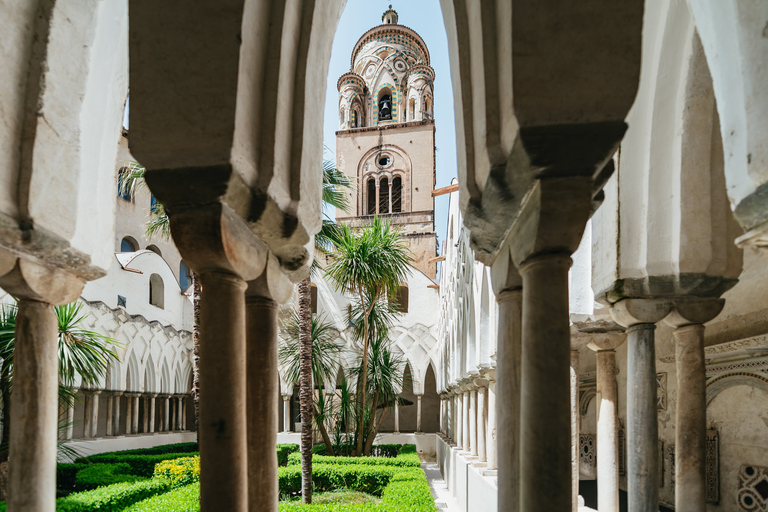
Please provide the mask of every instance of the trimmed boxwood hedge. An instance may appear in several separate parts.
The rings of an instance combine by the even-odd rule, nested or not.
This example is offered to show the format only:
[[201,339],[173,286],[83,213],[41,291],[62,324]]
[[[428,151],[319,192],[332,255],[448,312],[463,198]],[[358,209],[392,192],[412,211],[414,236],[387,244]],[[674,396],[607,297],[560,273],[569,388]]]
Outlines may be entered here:
[[278,465],[283,466],[287,464],[290,454],[300,451],[299,450],[299,446],[296,444],[277,444],[276,447],[277,449]]
[[[348,465],[353,464],[375,465],[377,466],[382,465],[404,467],[420,467],[420,460],[417,453],[415,445],[404,445],[396,457],[348,457],[338,456],[334,457],[322,455],[313,454],[313,463],[322,464],[339,464]],[[301,453],[295,453],[288,456],[288,465],[301,465]]]
[[56,500],[56,512],[118,512],[131,505],[146,498],[167,492],[170,488],[170,483],[164,479],[156,478],[130,483],[121,483],[100,487],[94,490],[77,493]]
[[87,464],[76,474],[74,486],[74,491],[80,491],[96,489],[98,487],[125,482],[134,482],[147,479],[133,474],[131,466],[125,463],[107,464],[109,463],[95,463],[93,464]]
[[[404,446],[416,446],[414,445],[386,444],[380,445],[372,445],[371,454],[374,457],[396,457]],[[319,455],[327,455],[327,448],[325,444],[320,444],[313,447],[313,453]],[[343,453],[345,446],[334,445],[334,453]]]
[[123,454],[119,452],[106,453],[89,456],[88,458],[78,459],[74,462],[111,463],[109,464],[124,463],[130,466],[132,474],[143,477],[148,478],[153,475],[155,465],[160,462],[190,456],[192,452],[183,452],[151,454]]
[[179,488],[164,494],[152,497],[136,503],[125,510],[125,512],[198,512],[200,509],[199,497],[200,493],[200,483],[194,483]]

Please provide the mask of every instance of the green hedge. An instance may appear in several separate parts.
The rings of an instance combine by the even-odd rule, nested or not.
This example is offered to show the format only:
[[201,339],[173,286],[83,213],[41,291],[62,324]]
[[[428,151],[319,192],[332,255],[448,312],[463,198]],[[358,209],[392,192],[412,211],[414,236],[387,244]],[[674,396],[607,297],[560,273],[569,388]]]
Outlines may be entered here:
[[[189,442],[187,443],[181,443],[161,445],[149,448],[108,452],[101,453],[100,456],[107,455],[154,455],[170,453],[182,453],[199,452],[199,447],[197,442]],[[87,459],[90,457],[84,457],[81,459]]]
[[74,486],[74,491],[80,491],[96,489],[97,487],[126,482],[134,482],[146,479],[144,477],[133,475],[131,466],[125,463],[117,463],[113,464],[105,463],[96,463],[92,464],[88,464],[76,474]]
[[184,486],[167,493],[149,498],[139,502],[124,510],[126,512],[198,512],[200,509],[199,497],[200,493],[200,483],[196,483]]
[[277,444],[276,448],[277,448],[278,465],[283,466],[288,462],[289,455],[299,451],[299,446],[295,444]]
[[72,494],[72,495],[56,500],[56,512],[118,512],[137,502],[153,496],[167,492],[170,488],[169,482],[164,479],[156,478],[130,483],[121,483],[100,487],[94,490]]
[[[313,455],[313,463],[324,464],[335,464],[350,465],[348,464],[380,465],[404,467],[420,467],[420,460],[415,445],[404,445],[396,457],[350,457],[338,456],[334,457],[317,454]],[[288,465],[301,465],[301,453],[292,453],[288,458]],[[401,445],[397,445],[399,449]]]
[[[379,496],[398,469],[391,466],[385,466],[353,465],[312,464],[312,479],[315,492],[319,492],[347,488]],[[301,466],[293,465],[278,469],[279,487],[281,495],[297,494],[301,489]]]
[[153,475],[155,465],[160,462],[190,456],[192,452],[161,453],[159,454],[124,454],[120,452],[107,453],[92,455],[86,458],[78,459],[74,462],[111,463],[109,464],[123,463],[128,464],[131,468],[131,473],[135,475],[148,478]]
[[[375,457],[396,457],[404,445],[396,444],[386,444],[382,445],[372,445],[371,455]],[[313,447],[313,453],[317,455],[327,455],[327,448],[325,444],[320,444]],[[342,453],[345,447],[338,445],[334,445],[334,453]]]
[[161,462],[156,465],[154,471],[154,476],[167,479],[171,482],[171,486],[175,488],[191,484],[199,481],[200,477],[200,456],[186,457]]
[[62,494],[67,494],[76,491],[75,484],[77,473],[91,464],[85,463],[61,463],[57,465],[57,491]]

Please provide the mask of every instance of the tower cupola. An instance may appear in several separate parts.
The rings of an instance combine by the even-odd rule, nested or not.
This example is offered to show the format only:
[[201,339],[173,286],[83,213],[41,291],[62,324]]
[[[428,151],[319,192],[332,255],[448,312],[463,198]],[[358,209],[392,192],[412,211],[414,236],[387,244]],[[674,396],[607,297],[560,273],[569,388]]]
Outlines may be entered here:
[[388,10],[383,13],[382,18],[382,24],[398,24],[398,16],[397,12],[393,9],[390,3]]

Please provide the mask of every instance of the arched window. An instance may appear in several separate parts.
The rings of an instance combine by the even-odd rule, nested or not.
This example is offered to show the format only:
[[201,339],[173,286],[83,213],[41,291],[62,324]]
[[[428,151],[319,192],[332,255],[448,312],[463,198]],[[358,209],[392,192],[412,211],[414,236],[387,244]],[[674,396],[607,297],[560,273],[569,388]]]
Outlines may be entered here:
[[316,283],[310,283],[310,297],[311,313],[316,315],[318,306],[318,291]]
[[379,98],[378,107],[378,116],[379,120],[392,120],[392,99],[390,94],[388,91],[384,91]]
[[379,187],[379,214],[386,214],[390,213],[389,207],[390,193],[389,183],[388,179],[385,177],[380,180]]
[[390,301],[393,305],[398,313],[408,313],[408,302],[409,296],[408,287],[406,283],[400,283],[398,290],[393,297],[390,297]]
[[372,215],[376,214],[376,189],[375,180],[372,178],[370,178],[367,183],[367,215]]
[[424,100],[424,116],[423,114],[424,119],[431,119],[432,117],[432,109],[431,100],[429,97],[425,97]]
[[145,249],[151,251],[162,257],[162,253],[158,247],[155,245],[154,244],[147,246]]
[[415,119],[415,98],[411,98],[409,102],[409,109],[408,120],[410,121],[414,121]]
[[149,281],[149,300],[150,304],[162,309],[164,306],[164,284],[160,274],[151,274]]
[[129,237],[124,237],[121,242],[120,252],[134,252],[138,250],[138,244],[133,238]]
[[402,212],[402,177],[396,177],[393,179],[392,190],[392,213],[398,213]]
[[358,126],[358,117],[356,109],[355,111],[351,111],[351,127],[353,128],[357,128]]
[[179,270],[179,281],[182,291],[186,291],[186,289],[190,286],[192,281],[191,274],[190,270],[187,264],[181,260]]

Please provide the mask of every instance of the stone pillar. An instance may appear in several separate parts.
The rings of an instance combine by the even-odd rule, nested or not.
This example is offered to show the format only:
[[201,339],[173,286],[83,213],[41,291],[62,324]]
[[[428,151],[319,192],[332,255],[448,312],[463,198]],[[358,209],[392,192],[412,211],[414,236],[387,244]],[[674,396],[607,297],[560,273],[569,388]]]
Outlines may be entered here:
[[133,393],[132,396],[133,403],[132,410],[132,434],[139,434],[139,409],[140,393]]
[[462,430],[463,436],[461,442],[462,450],[468,452],[470,451],[470,430],[469,425],[470,405],[469,390],[462,384]]
[[183,397],[179,395],[176,397],[177,401],[176,415],[177,417],[176,426],[176,430],[183,431],[183,422],[182,405]]
[[73,439],[74,419],[74,404],[67,407],[67,416],[66,439]]
[[392,206],[393,199],[392,196],[393,180],[391,176],[388,182],[389,191],[388,200],[389,204],[388,205],[388,213],[393,213]]
[[157,394],[152,394],[149,399],[150,403],[150,408],[149,431],[150,433],[154,433],[156,429],[156,400]]
[[[525,260],[519,268],[523,281],[523,301],[520,424],[520,510],[527,512],[547,512],[568,510],[572,507],[570,400],[569,366],[570,362],[570,340],[568,286],[568,272],[572,261],[568,255],[554,253],[531,257]],[[499,372],[500,383],[503,375],[500,367]],[[502,397],[505,390],[501,390],[498,397]]]
[[91,423],[91,432],[90,437],[93,438],[97,437],[98,431],[99,405],[99,397],[101,393],[101,390],[94,390],[92,393]]
[[486,436],[487,470],[496,470],[498,466],[497,445],[497,422],[496,418],[497,414],[496,403],[496,383],[495,379],[496,371],[492,369],[488,374],[488,399],[487,408],[488,414]]
[[126,410],[125,427],[125,432],[127,436],[133,433],[132,428],[132,409],[133,401],[132,397],[133,395],[129,393],[125,393],[127,406]]
[[114,412],[113,425],[114,431],[113,429],[112,435],[117,436],[119,435],[120,415],[120,398],[123,394],[123,392],[115,392],[113,397],[114,403]]
[[674,337],[676,344],[677,402],[676,410],[675,441],[675,510],[679,512],[691,512],[705,510],[706,506],[706,373],[704,353],[704,324],[718,316],[724,305],[724,299],[690,299],[675,301],[675,309],[664,322],[675,328]]
[[417,421],[416,432],[421,434],[422,430],[422,399],[423,395],[416,395],[417,401]]
[[477,387],[477,450],[478,462],[487,462],[486,443],[487,415],[487,381],[480,379],[476,379],[475,383]]
[[399,395],[396,399],[395,403],[394,412],[394,433],[399,434],[400,430],[399,425],[400,427],[399,418]]
[[143,428],[142,432],[147,434],[150,430],[149,413],[149,402],[150,400],[148,396],[142,396],[141,400],[143,404]]
[[167,395],[163,395],[164,408],[163,421],[163,430],[167,432],[171,431],[170,420],[170,395],[165,394]]
[[456,411],[454,419],[456,427],[455,428],[455,437],[454,442],[459,449],[463,449],[463,391],[458,387],[455,392],[455,411]]
[[88,390],[89,391],[84,391],[84,423],[83,438],[87,439],[91,439],[92,425],[91,427],[92,418],[93,398],[92,391]]
[[279,497],[277,468],[278,464],[275,448],[277,440],[279,383],[278,366],[278,323],[277,319],[278,305],[266,292],[251,281],[246,294],[246,323],[247,341],[246,345],[247,425],[248,485],[248,509],[252,512],[277,511]]
[[625,299],[612,306],[611,314],[618,323],[627,327],[628,358],[627,395],[627,461],[628,503],[630,512],[657,512],[659,479],[657,399],[656,392],[657,385],[654,341],[655,323],[667,316],[672,308],[668,302],[649,299]]
[[13,402],[10,412],[10,425],[9,468],[7,494],[7,507],[9,511],[52,512],[55,507],[56,475],[56,451],[58,411],[58,354],[57,341],[58,329],[56,315],[51,303],[22,298],[18,303],[15,332]]
[[579,480],[580,472],[579,463],[580,459],[579,454],[579,391],[579,351],[573,349],[573,343],[570,354],[570,408],[571,454],[571,508],[572,512],[578,512]]
[[477,430],[478,420],[477,393],[474,383],[470,383],[468,392],[469,396],[469,450],[470,456],[478,456],[477,445],[478,434]]
[[495,447],[493,456],[488,465],[490,469],[498,468],[499,509],[515,512],[519,511],[520,489],[520,457],[521,451],[520,438],[521,383],[522,317],[522,287],[504,290],[496,296],[499,308],[498,329],[496,381],[492,398],[496,405],[489,429],[495,432],[492,442]]
[[105,436],[109,437],[114,435],[113,419],[114,409],[114,401],[115,397],[114,394],[109,394],[105,396],[107,400],[106,405],[106,431]]
[[284,427],[283,432],[291,432],[290,411],[290,395],[282,395],[283,403],[283,423]]
[[596,372],[597,386],[597,444],[596,448],[597,458],[598,510],[619,511],[618,453],[618,391],[616,379],[615,349],[623,343],[626,338],[626,334],[619,332],[611,333],[592,333],[589,348],[596,352],[597,366]]
[[197,275],[205,292],[201,295],[200,311],[199,378],[200,384],[199,417],[199,440],[201,447],[201,510],[225,510],[240,512],[248,509],[248,479],[246,417],[246,354],[245,281],[234,274],[221,272],[203,272]]
[[188,404],[190,397],[188,396],[182,396],[181,399],[181,427],[183,431],[187,431],[187,412]]

